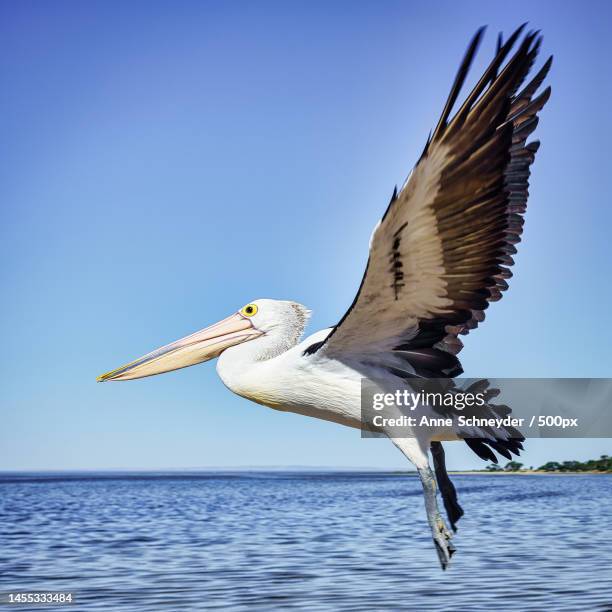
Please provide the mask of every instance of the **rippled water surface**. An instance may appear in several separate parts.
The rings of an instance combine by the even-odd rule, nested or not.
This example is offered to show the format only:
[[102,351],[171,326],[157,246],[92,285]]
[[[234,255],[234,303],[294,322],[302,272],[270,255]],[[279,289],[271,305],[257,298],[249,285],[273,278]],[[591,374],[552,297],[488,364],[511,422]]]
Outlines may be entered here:
[[463,475],[454,477],[465,512],[455,539],[458,550],[447,573],[440,571],[425,519],[419,479],[410,474],[340,472],[202,472],[193,474],[0,475],[0,591],[73,591],[76,603],[63,609],[124,611],[223,609],[265,610],[278,609],[336,610],[545,610],[612,610],[612,477],[595,475],[499,475]]

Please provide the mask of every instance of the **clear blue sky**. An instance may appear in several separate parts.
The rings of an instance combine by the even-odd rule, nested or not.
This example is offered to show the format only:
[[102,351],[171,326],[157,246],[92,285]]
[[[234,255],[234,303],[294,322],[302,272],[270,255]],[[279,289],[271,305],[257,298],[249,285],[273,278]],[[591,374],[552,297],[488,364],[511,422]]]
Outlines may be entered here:
[[[0,163],[2,310],[0,469],[295,465],[408,466],[389,442],[360,439],[358,431],[264,408],[234,396],[222,386],[212,363],[134,383],[95,384],[96,375],[223,317],[256,297],[295,299],[314,309],[311,332],[336,322],[352,300],[366,260],[368,238],[396,183],[402,181],[416,160],[439,113],[467,43],[479,25],[490,25],[476,69],[490,59],[498,30],[509,32],[525,19],[544,32],[544,53],[556,55],[550,81],[554,90],[536,135],[544,142],[535,165],[526,228],[510,292],[489,310],[487,323],[468,338],[462,356],[467,376],[611,376],[610,282],[612,206],[610,173],[612,6],[609,2],[344,2],[114,2],[16,1],[0,2],[0,104],[3,112]],[[590,457],[612,450],[610,440],[548,441],[530,440],[525,462]],[[482,465],[462,443],[449,451],[452,468]]]

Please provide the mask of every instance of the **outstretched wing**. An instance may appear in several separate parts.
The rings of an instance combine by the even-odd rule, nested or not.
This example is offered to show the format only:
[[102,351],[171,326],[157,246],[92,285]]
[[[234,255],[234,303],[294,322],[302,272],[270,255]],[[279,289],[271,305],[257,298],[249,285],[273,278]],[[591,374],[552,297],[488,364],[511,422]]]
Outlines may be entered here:
[[552,57],[521,92],[516,93],[532,67],[542,40],[535,32],[527,34],[512,57],[502,66],[523,29],[522,25],[502,46],[500,40],[495,58],[452,118],[451,113],[483,33],[483,28],[476,34],[467,51],[440,119],[421,157],[401,191],[395,191],[387,210],[371,237],[369,260],[359,291],[347,313],[324,341],[306,349],[310,353],[320,351],[327,356],[337,358],[357,358],[382,352],[399,351],[419,373],[454,376],[462,371],[455,355],[463,347],[457,336],[476,327],[489,303],[498,299],[506,288],[516,244],[520,241],[527,198],[528,176],[539,142],[525,143],[537,124],[537,114],[549,98],[550,87],[537,97],[533,97],[549,70]]

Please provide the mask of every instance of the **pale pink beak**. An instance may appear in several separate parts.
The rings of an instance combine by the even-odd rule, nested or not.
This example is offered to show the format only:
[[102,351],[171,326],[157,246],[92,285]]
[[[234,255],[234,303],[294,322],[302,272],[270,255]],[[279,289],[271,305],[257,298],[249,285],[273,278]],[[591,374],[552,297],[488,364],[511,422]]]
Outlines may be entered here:
[[256,338],[264,333],[255,328],[250,320],[237,313],[200,331],[158,349],[132,362],[98,377],[97,382],[135,379],[159,374],[190,366],[218,357],[222,351],[234,345]]

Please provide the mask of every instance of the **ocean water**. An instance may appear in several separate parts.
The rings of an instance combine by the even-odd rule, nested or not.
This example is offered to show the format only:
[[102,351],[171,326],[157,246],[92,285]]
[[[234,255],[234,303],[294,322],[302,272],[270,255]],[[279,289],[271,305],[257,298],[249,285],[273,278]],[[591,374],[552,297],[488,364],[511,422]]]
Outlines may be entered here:
[[[466,513],[454,538],[458,550],[448,571],[441,572],[425,518],[420,482],[414,474],[352,472],[243,472],[154,473],[150,474],[0,474],[0,591],[71,591],[75,602],[64,610],[159,611],[223,609],[236,610],[288,610],[541,611],[612,610],[612,477],[595,475],[460,475],[453,478]],[[42,607],[11,605],[6,610],[51,609]]]

